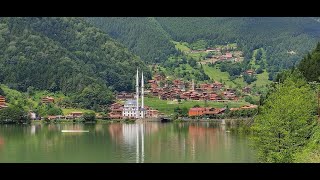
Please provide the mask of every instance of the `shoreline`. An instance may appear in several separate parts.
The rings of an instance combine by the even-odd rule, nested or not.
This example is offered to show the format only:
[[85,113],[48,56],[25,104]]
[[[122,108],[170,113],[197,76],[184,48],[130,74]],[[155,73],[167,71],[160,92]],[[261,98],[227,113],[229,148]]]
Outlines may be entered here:
[[[152,122],[161,122],[161,120],[159,119],[141,119],[137,120],[119,119],[111,119],[105,120],[101,119],[97,119],[96,122],[82,122],[84,121],[77,119],[79,120],[54,120],[50,122],[46,122],[45,120],[31,120],[30,123],[22,123],[25,124],[98,124],[117,123],[133,123]],[[240,122],[245,122],[249,120],[251,120],[251,118],[237,118],[217,119],[188,119],[184,118],[186,119],[182,119],[170,120],[166,122],[174,122],[172,123],[179,122],[204,122],[221,123],[224,121],[225,124],[236,124]],[[16,124],[14,123],[3,123],[3,125],[8,124]]]
[[[120,123],[122,122],[127,123],[146,122],[161,122],[161,120],[152,120],[148,119],[144,120],[129,120],[119,119],[115,119],[105,120],[99,119],[95,122],[86,122],[78,121],[62,120],[55,121],[48,123],[43,120],[32,120],[30,124],[40,124],[38,123],[45,124],[49,124],[66,123],[70,124],[74,123],[89,124],[112,123],[116,122]],[[168,122],[213,122],[220,123],[224,120],[226,124],[227,123],[232,123],[232,124],[239,121],[246,121],[252,119],[250,118],[230,118],[226,119],[183,119],[172,120]]]

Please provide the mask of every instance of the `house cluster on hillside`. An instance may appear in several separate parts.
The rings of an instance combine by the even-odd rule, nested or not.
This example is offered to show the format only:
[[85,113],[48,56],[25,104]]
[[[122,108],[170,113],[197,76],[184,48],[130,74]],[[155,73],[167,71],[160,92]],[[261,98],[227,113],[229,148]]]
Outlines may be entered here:
[[8,107],[6,103],[6,98],[5,97],[0,95],[0,109],[2,109]]
[[164,83],[164,87],[160,87],[160,83],[162,79],[156,78],[160,75],[156,75],[153,79],[148,81],[149,85],[150,85],[149,94],[163,100],[175,100],[179,99],[190,100],[198,100],[203,101],[201,100],[218,101],[229,101],[227,100],[236,101],[239,99],[235,94],[235,90],[227,88],[225,88],[223,84],[217,81],[210,83],[205,83],[197,85],[197,86],[193,83],[191,84],[178,79],[172,80],[172,84]]
[[207,48],[206,50],[200,51],[191,51],[191,53],[195,53],[204,52],[212,54],[210,55],[212,56],[207,56],[205,60],[200,63],[204,64],[209,63],[214,63],[220,61],[228,61],[239,62],[243,60],[243,55],[242,51],[235,51],[232,49],[226,48],[220,49],[222,48]]

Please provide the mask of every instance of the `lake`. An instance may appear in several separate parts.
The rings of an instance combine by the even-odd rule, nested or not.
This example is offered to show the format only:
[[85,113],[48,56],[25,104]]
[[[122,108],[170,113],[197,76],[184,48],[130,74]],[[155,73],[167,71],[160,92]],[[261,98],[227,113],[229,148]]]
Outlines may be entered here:
[[[146,122],[127,124],[123,123],[79,124],[42,124],[20,125],[0,125],[0,162],[37,163],[99,163],[103,162],[108,163],[151,163],[166,162],[173,163],[177,162],[192,163],[247,163],[256,162],[256,160],[247,135],[239,134],[227,131],[225,126],[207,122],[187,122],[175,123]],[[82,130],[90,132],[62,132],[62,130]]]

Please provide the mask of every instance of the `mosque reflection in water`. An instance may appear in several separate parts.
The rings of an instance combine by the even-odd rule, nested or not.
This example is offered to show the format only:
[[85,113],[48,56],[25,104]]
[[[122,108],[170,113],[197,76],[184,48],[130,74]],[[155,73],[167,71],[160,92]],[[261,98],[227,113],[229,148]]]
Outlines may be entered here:
[[[112,141],[123,149],[131,152],[131,154],[135,156],[135,162],[144,162],[152,159],[152,162],[170,162],[171,159],[178,159],[182,162],[191,162],[204,161],[218,158],[220,157],[206,157],[200,154],[204,151],[212,156],[224,153],[219,151],[228,150],[230,147],[230,139],[223,126],[210,125],[209,123],[192,123],[194,124],[180,123],[171,124],[169,123],[148,123],[126,124],[117,124],[110,124],[108,128]],[[224,144],[224,148],[220,146]]]
[[[254,162],[253,154],[248,145],[248,138],[240,136],[236,134],[226,132],[226,127],[218,124],[205,122],[175,123],[145,122],[137,123],[119,123],[93,124],[34,124],[26,126],[0,126],[0,162],[136,162],[140,163],[145,162]],[[89,133],[62,133],[61,131],[66,129],[71,130],[89,130]]]

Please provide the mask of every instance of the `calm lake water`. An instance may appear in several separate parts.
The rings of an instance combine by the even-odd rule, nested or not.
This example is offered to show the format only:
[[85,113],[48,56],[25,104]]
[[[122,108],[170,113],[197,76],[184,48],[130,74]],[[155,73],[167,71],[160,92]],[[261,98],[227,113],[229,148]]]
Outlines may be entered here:
[[[225,127],[212,123],[205,122],[197,123],[172,123],[146,122],[148,123],[126,124],[121,123],[99,124],[60,124],[10,125],[0,125],[0,162],[46,162],[50,163],[63,162],[109,162],[116,163],[127,162],[131,163],[142,162],[215,162],[219,163],[230,162],[241,162],[246,163],[251,162],[255,162],[254,153],[249,144],[249,138],[244,135],[239,135],[235,133],[227,132]],[[62,130],[89,130],[89,132],[77,133],[63,133]]]

